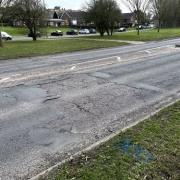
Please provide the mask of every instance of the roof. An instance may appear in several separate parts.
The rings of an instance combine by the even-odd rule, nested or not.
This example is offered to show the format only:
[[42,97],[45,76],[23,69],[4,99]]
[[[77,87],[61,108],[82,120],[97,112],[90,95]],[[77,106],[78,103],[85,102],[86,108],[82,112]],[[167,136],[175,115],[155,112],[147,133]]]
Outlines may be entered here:
[[122,16],[123,19],[130,19],[135,15],[132,13],[123,13]]
[[51,20],[52,19],[55,12],[56,12],[59,18],[59,19],[63,19],[64,14],[65,15],[69,16],[70,19],[77,19],[75,20],[83,19],[84,13],[86,12],[79,10],[68,10],[62,9],[56,10],[52,9],[48,9],[48,16]]

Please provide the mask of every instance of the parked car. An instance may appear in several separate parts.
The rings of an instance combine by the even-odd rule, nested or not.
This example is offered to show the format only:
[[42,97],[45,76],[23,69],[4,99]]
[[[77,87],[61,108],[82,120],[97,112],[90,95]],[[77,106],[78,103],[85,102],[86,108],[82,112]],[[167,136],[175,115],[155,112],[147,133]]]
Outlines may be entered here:
[[[40,32],[36,32],[36,37],[40,37],[39,38],[41,37],[41,33]],[[30,32],[29,31],[28,37],[32,37],[32,33]]]
[[143,25],[139,25],[139,27],[137,25],[136,29],[138,30],[138,27],[140,29],[139,30],[143,30],[144,28],[144,26]]
[[155,28],[155,25],[153,24],[149,24],[148,27],[151,28]]
[[51,36],[63,36],[63,32],[59,30],[57,30],[53,32],[52,31]]
[[125,32],[126,30],[126,28],[124,27],[122,27],[118,29],[118,32]]
[[[139,25],[139,30],[149,29],[150,27],[147,25]],[[138,27],[135,28],[138,30]]]
[[65,33],[68,35],[78,35],[78,31],[73,29],[68,31]]
[[89,30],[90,34],[96,34],[96,29],[90,28]]
[[87,29],[80,29],[79,32],[79,34],[90,34],[90,31]]
[[12,40],[12,36],[5,32],[1,32],[1,38],[4,40]]

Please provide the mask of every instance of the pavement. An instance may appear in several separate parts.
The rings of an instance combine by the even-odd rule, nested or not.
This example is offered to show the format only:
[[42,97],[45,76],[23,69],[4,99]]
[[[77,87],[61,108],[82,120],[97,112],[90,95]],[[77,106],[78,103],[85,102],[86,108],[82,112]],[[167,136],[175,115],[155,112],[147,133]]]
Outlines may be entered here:
[[0,180],[11,180],[28,179],[32,178],[39,173],[69,157],[75,153],[132,124],[172,102],[180,98],[180,48],[175,48],[175,44],[180,42],[180,39],[170,40],[112,48],[54,55],[21,59],[0,61],[0,169]]

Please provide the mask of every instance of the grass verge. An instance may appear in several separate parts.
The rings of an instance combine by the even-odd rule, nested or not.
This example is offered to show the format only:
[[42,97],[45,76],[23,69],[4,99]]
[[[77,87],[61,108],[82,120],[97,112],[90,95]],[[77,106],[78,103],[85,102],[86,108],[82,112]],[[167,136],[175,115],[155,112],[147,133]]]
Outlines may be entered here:
[[85,50],[95,49],[100,48],[105,48],[119,46],[126,45],[127,43],[110,42],[102,41],[81,40],[79,39],[62,39],[60,40],[39,40],[35,42],[31,41],[8,42],[4,43],[4,47],[0,49],[0,60],[5,59],[15,58],[26,57],[30,57],[44,55],[59,53],[70,52]]
[[[4,26],[5,27],[0,27],[2,32],[3,31],[4,31],[8,33],[13,36],[27,36],[28,32],[29,32],[27,28],[25,27],[18,27]],[[71,28],[57,27],[48,27],[46,28],[41,28],[41,30],[40,30],[42,35],[46,35],[46,34],[50,35],[51,33],[52,32],[56,30],[60,30],[65,33],[66,32]]]
[[137,41],[148,41],[161,40],[171,38],[180,37],[180,28],[172,28],[170,29],[161,29],[159,33],[158,33],[156,29],[150,30],[148,30],[140,31],[140,35],[138,37],[137,32],[138,31],[134,31],[122,33],[114,33],[113,36],[106,36],[102,37],[98,36],[89,36],[84,38],[96,39],[100,39],[115,40],[120,40]]
[[169,180],[171,179],[176,180],[180,179],[180,140],[180,101],[166,108],[151,118],[120,134],[116,137],[92,151],[60,167],[57,171],[52,173],[47,177],[41,179],[72,180],[118,180],[135,179],[139,180],[141,179],[152,180],[156,179],[158,180],[163,179]]

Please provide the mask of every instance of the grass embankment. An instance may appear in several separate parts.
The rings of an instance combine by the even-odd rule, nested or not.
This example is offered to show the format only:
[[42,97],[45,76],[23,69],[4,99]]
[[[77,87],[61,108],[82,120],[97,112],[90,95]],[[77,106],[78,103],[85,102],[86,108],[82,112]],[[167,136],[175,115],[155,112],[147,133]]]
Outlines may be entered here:
[[52,179],[61,180],[122,180],[133,179],[141,180],[139,179],[154,180],[167,179],[179,180],[180,178],[180,106],[180,102],[178,102],[173,105],[163,110],[151,118],[120,134],[115,138],[96,149],[76,159],[69,163],[67,163],[58,170],[49,175],[47,179],[54,180]]
[[[28,32],[29,32],[27,28],[25,27],[17,27],[3,26],[5,27],[0,27],[2,32],[3,31],[4,31],[8,33],[13,36],[27,36]],[[43,28],[41,29],[41,33],[42,35],[46,35],[46,34],[50,35],[51,33],[52,32],[56,30],[60,30],[65,33],[66,32],[70,29],[69,28],[53,27],[46,27],[48,28]]]
[[0,48],[0,60],[5,59],[15,58],[26,57],[30,57],[44,55],[59,53],[70,52],[85,50],[113,47],[118,46],[125,45],[128,43],[108,42],[104,42],[87,40],[73,39],[62,39],[60,40],[39,40],[35,42],[31,41],[27,41],[5,42],[3,48]]
[[137,41],[148,41],[161,40],[171,38],[180,37],[180,28],[173,28],[169,29],[161,29],[159,33],[158,33],[156,29],[148,30],[146,30],[140,31],[140,35],[138,37],[137,32],[138,31],[134,31],[119,33],[114,33],[113,36],[106,36],[102,37],[98,36],[93,36],[85,37],[83,38],[97,39],[101,39],[116,40],[120,40]]

